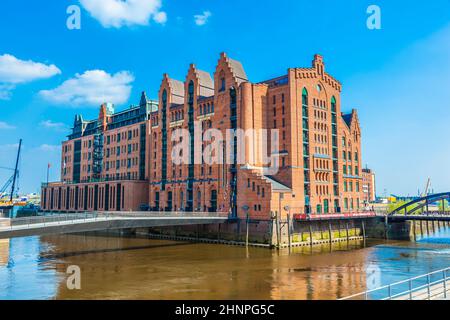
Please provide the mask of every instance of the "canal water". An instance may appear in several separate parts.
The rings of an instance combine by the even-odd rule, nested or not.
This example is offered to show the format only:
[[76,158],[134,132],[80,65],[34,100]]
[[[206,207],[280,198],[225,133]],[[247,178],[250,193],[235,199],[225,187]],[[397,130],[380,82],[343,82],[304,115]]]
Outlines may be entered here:
[[[291,250],[272,251],[267,249],[168,241],[137,238],[73,235],[19,238],[8,240],[0,240],[0,299],[334,299],[450,266],[450,228],[444,228],[434,234],[414,242],[357,241],[314,247],[295,248]],[[71,290],[67,288],[68,266],[79,266],[81,273],[81,290]]]

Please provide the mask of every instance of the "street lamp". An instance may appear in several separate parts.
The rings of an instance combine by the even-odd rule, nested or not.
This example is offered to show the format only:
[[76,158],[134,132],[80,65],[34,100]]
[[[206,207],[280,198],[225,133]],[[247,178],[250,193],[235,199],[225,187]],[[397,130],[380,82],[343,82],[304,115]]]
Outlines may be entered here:
[[244,205],[243,207],[242,205],[242,211],[243,209],[246,214],[246,245],[248,248],[249,238],[249,214],[248,212],[250,208],[248,205]]

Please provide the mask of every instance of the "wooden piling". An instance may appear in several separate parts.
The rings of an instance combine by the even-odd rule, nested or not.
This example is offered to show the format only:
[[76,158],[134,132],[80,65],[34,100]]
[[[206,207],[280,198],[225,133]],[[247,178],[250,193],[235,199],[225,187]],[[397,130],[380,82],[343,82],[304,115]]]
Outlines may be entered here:
[[249,215],[247,211],[246,222],[246,245],[248,248],[249,240]]
[[278,217],[278,212],[276,215],[276,225],[277,241],[277,249],[281,248],[280,247],[280,225]]
[[347,242],[349,242],[349,226],[347,221],[346,223],[346,234]]
[[291,247],[291,224],[290,215],[288,212],[287,216],[287,220],[288,234],[288,246],[290,250]]
[[311,247],[313,244],[312,227],[311,222],[309,222],[309,226],[310,242]]
[[330,244],[331,244],[333,239],[332,238],[332,230],[331,221],[329,221],[329,236]]
[[419,222],[420,224],[420,230],[421,236],[422,238],[424,234],[423,229],[423,221],[420,220]]

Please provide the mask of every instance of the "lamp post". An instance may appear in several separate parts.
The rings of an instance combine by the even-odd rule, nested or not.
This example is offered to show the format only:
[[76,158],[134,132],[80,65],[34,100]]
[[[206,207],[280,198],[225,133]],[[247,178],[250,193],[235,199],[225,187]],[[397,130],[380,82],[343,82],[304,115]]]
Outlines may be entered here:
[[291,247],[291,228],[290,211],[290,206],[286,205],[284,208],[284,210],[288,212],[287,215],[287,224],[288,240],[288,244],[289,250]]
[[250,208],[248,205],[244,205],[242,208],[246,214],[246,245],[248,248],[249,240],[249,214],[248,212]]

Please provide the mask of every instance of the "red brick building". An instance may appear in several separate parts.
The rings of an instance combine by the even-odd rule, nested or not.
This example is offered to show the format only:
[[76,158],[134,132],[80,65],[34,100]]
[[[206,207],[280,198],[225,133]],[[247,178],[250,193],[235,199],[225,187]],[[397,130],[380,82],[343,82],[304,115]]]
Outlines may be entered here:
[[362,170],[363,192],[363,198],[364,202],[368,204],[369,203],[374,202],[376,199],[375,174],[371,169],[366,168]]
[[[164,75],[160,86],[157,104],[148,100],[143,93],[140,105],[115,114],[112,105],[106,104],[101,107],[99,118],[93,121],[84,121],[80,115],[76,117],[73,132],[63,144],[62,163],[62,182],[44,185],[42,193],[42,206],[44,210],[74,211],[93,210],[137,210],[147,205],[149,210],[181,211],[221,211],[244,218],[248,212],[251,217],[264,220],[275,214],[318,213],[355,211],[363,205],[361,161],[361,133],[356,110],[348,114],[341,114],[341,84],[325,71],[325,65],[321,56],[315,55],[310,68],[290,68],[285,75],[257,83],[250,83],[241,63],[221,53],[213,76],[190,65],[184,82]],[[225,138],[230,130],[268,130],[268,137],[257,134],[246,136],[246,145],[238,147],[237,138],[231,137],[234,143],[222,142],[216,157],[232,154],[231,160],[210,164],[202,158],[198,161],[199,147],[196,143],[196,134],[208,136],[210,129],[217,129]],[[175,145],[189,138],[189,148],[178,153],[188,161],[184,163],[176,163]],[[278,148],[273,150],[275,143],[269,138],[274,129],[278,132]],[[205,150],[213,139],[200,139],[200,150]],[[277,157],[278,163],[277,170],[268,172]],[[178,136],[178,129],[184,129],[190,136]],[[273,160],[269,165],[266,158]]]

